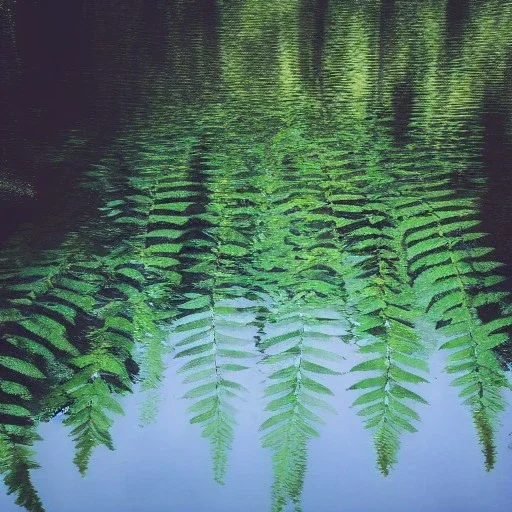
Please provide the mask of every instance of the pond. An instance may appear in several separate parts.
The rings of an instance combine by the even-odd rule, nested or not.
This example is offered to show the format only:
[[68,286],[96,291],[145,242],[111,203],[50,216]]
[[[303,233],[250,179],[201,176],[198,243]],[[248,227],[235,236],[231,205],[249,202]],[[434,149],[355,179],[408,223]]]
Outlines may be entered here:
[[507,0],[281,0],[27,1],[0,1],[0,215],[0,509],[9,512],[286,511],[505,512],[511,504],[512,235],[512,2]]

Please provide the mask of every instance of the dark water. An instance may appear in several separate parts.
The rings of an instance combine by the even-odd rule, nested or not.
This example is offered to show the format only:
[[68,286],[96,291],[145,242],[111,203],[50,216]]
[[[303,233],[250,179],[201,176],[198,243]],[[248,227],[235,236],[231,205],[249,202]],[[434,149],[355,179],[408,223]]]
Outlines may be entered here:
[[0,509],[58,512],[107,511],[303,511],[505,512],[512,498],[512,472],[510,388],[512,304],[510,298],[511,206],[511,109],[512,1],[472,1],[230,0],[4,1],[0,3],[0,202],[0,470],[4,477]]

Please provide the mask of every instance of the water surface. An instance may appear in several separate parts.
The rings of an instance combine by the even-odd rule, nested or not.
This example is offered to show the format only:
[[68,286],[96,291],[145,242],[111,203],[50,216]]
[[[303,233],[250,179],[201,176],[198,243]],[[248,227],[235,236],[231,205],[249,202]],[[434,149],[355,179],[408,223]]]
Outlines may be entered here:
[[0,168],[1,225],[0,272],[0,470],[3,474],[2,510],[63,512],[104,511],[334,511],[503,512],[509,508],[512,473],[510,387],[512,305],[510,299],[510,207],[512,2],[504,0],[471,1],[228,0],[82,2],[3,2],[0,6],[2,148]]

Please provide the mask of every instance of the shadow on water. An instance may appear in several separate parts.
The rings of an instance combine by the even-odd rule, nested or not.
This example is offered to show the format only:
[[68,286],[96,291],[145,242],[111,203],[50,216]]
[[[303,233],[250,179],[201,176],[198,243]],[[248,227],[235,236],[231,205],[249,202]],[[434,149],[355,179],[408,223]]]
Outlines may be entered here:
[[491,235],[499,259],[506,262],[512,250],[512,242],[510,238],[510,226],[512,222],[512,209],[507,198],[512,192],[512,145],[510,139],[510,115],[504,107],[503,109],[488,111],[484,114],[483,124],[485,129],[483,152],[483,158],[487,179],[487,190],[482,205],[482,217],[485,228]]

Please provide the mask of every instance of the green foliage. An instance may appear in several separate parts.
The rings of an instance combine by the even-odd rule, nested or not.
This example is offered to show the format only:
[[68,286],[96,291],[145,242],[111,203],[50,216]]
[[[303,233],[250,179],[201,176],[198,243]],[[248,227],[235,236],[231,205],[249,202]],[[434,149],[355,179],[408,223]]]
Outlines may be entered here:
[[185,374],[184,382],[191,387],[184,397],[194,402],[189,411],[193,414],[190,423],[201,425],[203,437],[210,440],[212,452],[215,480],[223,484],[227,463],[227,455],[232,445],[235,409],[232,403],[234,399],[242,397],[247,391],[237,380],[238,373],[249,368],[245,365],[255,357],[253,349],[255,329],[250,327],[255,318],[254,311],[258,304],[237,295],[236,290],[224,290],[213,295],[194,293],[186,294],[186,301],[179,307],[184,313],[173,325],[173,340],[177,358],[187,360],[178,372]]
[[102,444],[113,451],[113,442],[109,431],[112,424],[111,413],[123,414],[123,410],[112,395],[113,391],[122,392],[130,389],[130,379],[124,363],[129,354],[128,340],[113,330],[111,324],[118,325],[119,318],[114,316],[109,318],[104,326],[90,333],[91,347],[87,353],[71,359],[70,364],[74,370],[72,378],[58,386],[54,391],[49,403],[54,409],[65,409],[64,424],[72,428],[70,432],[76,444],[76,452],[74,460],[81,474],[85,475],[94,448]]
[[139,366],[139,373],[141,381],[141,391],[147,394],[141,407],[140,418],[142,426],[155,421],[158,411],[159,394],[158,389],[162,382],[165,369],[164,357],[170,350],[166,342],[167,332],[160,323],[155,322],[154,313],[148,303],[139,297],[134,307],[135,313],[134,318],[134,337],[138,346],[138,351],[135,356]]
[[272,492],[272,510],[281,511],[291,502],[299,510],[306,467],[308,440],[319,435],[318,427],[323,421],[318,411],[334,410],[325,397],[333,394],[325,382],[326,377],[339,375],[332,367],[339,358],[335,347],[347,334],[347,323],[345,319],[345,288],[341,276],[342,245],[337,232],[335,220],[325,213],[320,213],[327,205],[321,190],[312,188],[310,184],[321,180],[321,168],[310,159],[314,150],[299,130],[290,128],[279,132],[272,138],[261,165],[264,170],[257,185],[261,191],[258,199],[257,224],[259,233],[253,245],[254,259],[251,269],[255,283],[268,298],[265,305],[267,310],[266,321],[262,328],[258,347],[263,354],[263,363],[271,368],[266,377],[265,393],[268,418],[260,428],[264,431],[263,446],[272,450],[274,482]]
[[64,421],[65,425],[72,427],[71,434],[76,442],[76,452],[74,460],[81,474],[85,476],[94,447],[103,445],[113,451],[113,442],[109,430],[112,425],[112,420],[107,414],[111,412],[122,414],[122,410],[116,400],[111,397],[109,388],[102,380],[93,376],[92,381],[71,390],[68,394],[72,402],[66,413],[67,417]]
[[374,429],[374,436],[377,453],[378,466],[382,473],[387,475],[391,466],[397,462],[397,455],[400,445],[400,434],[405,431],[416,432],[415,422],[419,420],[419,416],[411,406],[415,403],[427,403],[420,395],[410,389],[410,386],[426,382],[425,378],[418,374],[417,370],[427,370],[423,356],[423,349],[411,326],[405,324],[400,321],[387,319],[387,327],[384,335],[379,338],[372,338],[361,345],[361,351],[373,358],[355,366],[352,371],[371,372],[372,376],[359,381],[349,389],[364,390],[353,404],[359,408],[358,415],[365,417],[365,427]]
[[352,371],[371,372],[372,376],[354,384],[351,388],[365,390],[353,404],[360,407],[358,414],[365,418],[365,426],[374,430],[378,466],[383,474],[387,475],[391,466],[396,463],[401,432],[416,432],[414,424],[419,418],[409,402],[427,402],[410,387],[427,381],[417,371],[427,371],[424,346],[415,330],[415,322],[419,315],[414,305],[414,296],[404,273],[404,257],[399,239],[396,235],[395,219],[388,214],[389,205],[382,201],[373,203],[371,213],[362,212],[361,218],[368,225],[373,225],[377,231],[367,238],[360,238],[361,227],[350,233],[350,242],[348,249],[346,277],[350,300],[354,311],[352,319],[355,325],[353,331],[359,342],[360,350],[368,359],[354,367]]
[[[416,431],[431,343],[423,325],[436,325],[436,345],[447,351],[447,369],[471,411],[488,470],[496,461],[495,433],[508,381],[495,349],[510,341],[510,298],[481,224],[484,181],[479,150],[483,142],[479,120],[485,94],[496,94],[512,32],[504,29],[512,11],[506,7],[495,25],[491,2],[471,11],[461,47],[444,53],[445,11],[425,4],[411,13],[404,2],[396,4],[377,60],[378,4],[365,9],[356,2],[329,2],[324,26],[325,43],[318,49],[309,40],[313,24],[294,2],[264,2],[258,0],[217,6],[222,29],[216,36],[220,59],[212,59],[206,48],[210,35],[191,27],[191,54],[184,47],[180,30],[171,30],[172,70],[166,78],[172,86],[163,87],[160,76],[143,77],[147,104],[111,143],[107,153],[79,179],[98,202],[100,210],[67,235],[53,239],[53,224],[38,237],[28,228],[20,228],[0,253],[0,466],[8,488],[25,509],[43,510],[30,479],[36,425],[62,411],[76,446],[75,463],[84,475],[96,447],[114,448],[111,430],[115,416],[123,413],[118,399],[138,384],[145,397],[139,419],[144,425],[156,418],[167,353],[173,351],[186,387],[191,417],[211,446],[215,480],[224,482],[235,431],[236,404],[246,395],[244,372],[253,368],[264,374],[266,419],[261,427],[263,444],[272,454],[273,473],[272,508],[279,512],[290,503],[299,511],[310,439],[319,435],[324,411],[333,411],[330,401],[341,350],[358,349],[360,359],[353,370],[356,409],[374,436],[378,467],[385,476],[397,461],[402,433]],[[411,83],[411,105],[397,105],[402,85]],[[84,143],[71,135],[67,151],[71,155]],[[170,24],[178,29],[183,1]],[[409,26],[426,25],[414,38]],[[14,191],[11,178],[3,188]]]
[[4,481],[7,487],[8,494],[16,494],[15,503],[30,512],[44,512],[44,508],[37,492],[31,480],[30,472],[35,469],[39,468],[39,465],[33,461],[34,453],[31,447],[33,442],[40,439],[31,428],[10,426],[4,425],[0,428],[0,473],[4,475]]
[[[395,203],[396,210],[403,219],[402,226],[407,254],[407,267],[421,306],[447,340],[440,348],[452,351],[447,360],[447,372],[457,375],[452,384],[461,387],[460,396],[471,409],[488,470],[493,467],[495,460],[495,446],[494,439],[497,414],[504,409],[503,389],[509,387],[508,381],[493,349],[508,340],[512,319],[503,306],[508,297],[499,286],[505,278],[495,271],[502,265],[492,259],[492,249],[485,244],[485,234],[479,231],[477,198],[472,190],[459,195],[447,187],[453,169],[434,160],[435,165],[431,167],[428,181],[421,176],[422,169],[411,168],[410,172],[411,180],[406,183]],[[494,307],[497,312],[493,320],[484,321],[480,313],[482,307]]]
[[299,511],[307,459],[307,445],[310,438],[319,436],[318,427],[323,421],[318,411],[335,411],[325,397],[334,394],[323,382],[326,376],[340,375],[331,366],[340,359],[333,347],[339,339],[340,334],[345,332],[344,323],[336,312],[318,310],[298,302],[285,307],[271,315],[271,322],[265,328],[259,347],[264,352],[263,363],[270,366],[272,370],[267,374],[268,383],[265,390],[267,419],[259,428],[264,431],[263,446],[272,450],[273,471],[274,475],[272,511],[282,511],[290,500]]
[[[179,257],[185,276],[185,282],[193,283],[189,292],[186,287],[178,307],[180,314],[173,326],[173,345],[178,359],[184,358],[186,362],[179,371],[186,375],[183,381],[191,387],[184,397],[194,402],[190,409],[192,414],[191,423],[201,425],[203,437],[210,440],[214,472],[216,482],[223,483],[227,465],[228,453],[232,445],[235,409],[232,402],[245,394],[246,390],[239,382],[239,373],[248,368],[247,364],[255,356],[254,347],[256,313],[259,299],[246,291],[241,262],[248,253],[249,238],[247,233],[251,228],[243,218],[247,213],[247,206],[240,203],[247,198],[230,187],[229,173],[242,174],[223,154],[210,147],[210,137],[205,137],[202,148],[196,152],[191,170],[202,178],[202,191],[198,187],[195,212],[190,221],[191,226]],[[210,169],[215,169],[215,179],[210,180]]]

